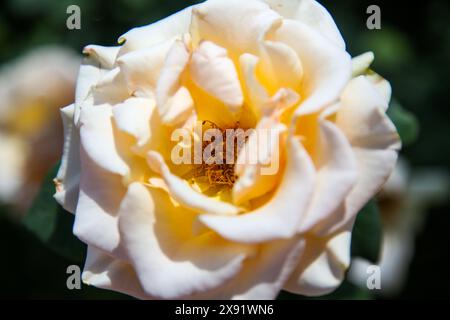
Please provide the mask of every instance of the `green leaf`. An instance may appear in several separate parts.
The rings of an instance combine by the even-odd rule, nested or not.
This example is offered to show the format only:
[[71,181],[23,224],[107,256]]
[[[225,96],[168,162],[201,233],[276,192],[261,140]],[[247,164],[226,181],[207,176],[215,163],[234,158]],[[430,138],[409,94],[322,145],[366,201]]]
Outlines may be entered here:
[[419,123],[415,115],[410,112],[401,106],[397,100],[393,99],[389,108],[387,114],[390,118],[396,127],[401,139],[403,145],[406,146],[410,145],[415,142],[418,136],[419,132]]
[[22,222],[26,228],[34,234],[51,249],[62,256],[74,262],[81,263],[84,257],[85,245],[73,235],[72,230],[74,216],[70,213],[66,211],[54,200],[53,196],[55,189],[53,179],[56,175],[59,163],[46,176],[39,192],[27,214]]
[[351,244],[351,252],[352,256],[358,256],[366,259],[374,263],[377,263],[379,259],[379,255],[382,237],[382,225],[378,207],[376,201],[371,199],[366,205],[358,214],[353,228]]

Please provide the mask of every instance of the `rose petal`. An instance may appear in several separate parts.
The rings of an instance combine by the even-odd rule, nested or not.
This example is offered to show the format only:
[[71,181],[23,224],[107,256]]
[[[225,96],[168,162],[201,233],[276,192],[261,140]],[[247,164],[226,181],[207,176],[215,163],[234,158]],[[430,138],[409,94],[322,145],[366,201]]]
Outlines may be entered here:
[[261,56],[259,68],[259,77],[266,87],[270,94],[273,94],[281,88],[288,88],[296,91],[300,90],[300,87],[303,75],[303,69],[297,53],[291,48],[283,43],[271,41],[264,41],[261,47]]
[[188,33],[191,20],[192,7],[188,7],[170,16],[149,25],[144,26],[132,29],[120,37],[118,41],[123,44],[118,55],[119,57],[127,53],[151,47],[155,45],[177,37],[183,34]]
[[239,112],[243,103],[243,96],[237,72],[234,65],[233,61],[227,57],[227,51],[211,42],[204,40],[194,52],[192,56],[190,67],[191,76],[196,84],[210,94],[221,101],[229,107],[230,112],[235,113]]
[[112,290],[127,294],[140,299],[147,299],[151,298],[145,294],[141,287],[136,274],[132,266],[125,262],[114,258],[108,255],[104,252],[91,246],[88,246],[87,254],[83,272],[82,275],[82,281],[87,285],[91,285],[100,288]]
[[200,220],[207,226],[215,231],[228,240],[246,243],[258,243],[278,239],[283,239],[291,237],[296,233],[299,224],[308,206],[315,178],[313,164],[298,140],[294,137],[289,137],[288,142],[287,160],[285,171],[275,194],[266,204],[255,210],[245,214],[234,217],[221,216],[206,214],[200,216]]
[[240,271],[243,259],[253,252],[248,247],[223,241],[211,232],[191,239],[189,230],[178,230],[179,226],[173,224],[174,215],[178,223],[186,222],[194,217],[186,209],[173,207],[163,191],[145,188],[142,184],[135,183],[130,185],[126,197],[121,206],[119,223],[122,238],[131,262],[134,266],[144,291],[149,295],[164,298],[178,298],[211,289],[221,285]]
[[319,224],[335,211],[345,199],[355,184],[357,179],[357,166],[354,154],[344,134],[331,122],[323,118],[319,120],[319,133],[318,154],[316,164],[317,176],[317,180],[312,201],[304,220],[302,221],[299,232],[302,233],[310,230],[315,226],[319,228],[324,227]]
[[115,174],[124,175],[128,174],[129,168],[127,164],[119,153],[114,136],[113,125],[113,115],[111,106],[104,104],[106,105],[100,105],[90,108],[83,108],[81,113],[80,122],[80,138],[81,144],[87,155],[101,168]]
[[55,180],[56,190],[54,197],[59,204],[66,210],[74,214],[77,204],[79,192],[80,168],[80,162],[79,147],[80,143],[79,138],[79,133],[74,126],[74,115],[75,105],[73,104],[61,109],[61,113],[64,129],[64,143],[62,160]]
[[105,73],[105,71],[98,81],[92,88],[93,103],[94,105],[106,103],[113,104],[119,103],[123,101],[129,97],[127,88],[123,73],[121,72],[119,66]]
[[299,21],[307,24],[315,29],[328,39],[338,46],[345,49],[345,43],[333,19],[327,10],[320,4],[316,1],[312,0],[262,0],[270,5],[270,7],[285,18]]
[[163,158],[158,152],[150,151],[147,158],[150,168],[161,175],[164,180],[170,196],[176,201],[185,207],[200,213],[208,212],[220,215],[235,215],[241,211],[241,209],[231,204],[208,197],[194,190],[187,182],[171,173]]
[[116,124],[119,129],[135,137],[137,141],[138,146],[142,146],[146,144],[151,136],[150,125],[150,119],[155,106],[155,101],[151,99],[139,98],[134,98],[134,97],[125,101],[124,103],[116,105],[113,108],[114,119]]
[[399,137],[395,127],[383,111],[386,102],[376,89],[364,76],[360,76],[349,83],[342,95],[339,109],[336,116],[336,124],[344,133],[351,144],[357,162],[358,178],[354,187],[347,197],[344,204],[331,215],[328,224],[330,233],[353,220],[362,207],[376,194],[387,179],[394,168],[401,145]]
[[347,230],[339,233],[328,239],[310,238],[306,239],[305,249],[297,267],[290,277],[283,289],[293,293],[309,296],[317,296],[329,293],[338,287],[341,283],[345,275],[345,271],[349,267],[350,261],[350,248],[351,232]]
[[291,20],[285,20],[282,26],[276,30],[272,38],[275,41],[279,41],[289,46],[297,52],[303,67],[303,83],[301,93],[303,100],[294,115],[294,119],[299,115],[317,112],[338,99],[341,92],[350,79],[351,73],[351,59],[349,55],[346,51],[330,42],[314,29],[303,23]]
[[100,167],[89,158],[82,145],[80,149],[81,159],[81,165],[80,188],[78,201],[75,214],[75,220],[73,230],[74,234],[81,240],[86,243],[117,257],[122,257],[117,215],[122,197],[124,197],[126,190],[122,183],[120,176],[109,172]]
[[281,17],[264,3],[254,0],[246,0],[245,2],[237,0],[213,0],[204,2],[193,9],[193,14],[191,28],[190,32],[193,36],[194,43],[206,40],[213,42],[217,45],[228,49],[230,55],[232,54],[237,57],[244,53],[258,54],[259,50],[258,43],[264,39],[267,33],[277,28],[282,22]]
[[114,69],[116,60],[120,47],[108,47],[96,45],[88,45],[83,49],[83,53],[92,57],[98,62],[100,63],[100,67],[104,69]]
[[156,90],[156,99],[159,112],[163,123],[170,125],[175,125],[186,120],[191,115],[194,108],[194,103],[190,94],[186,88],[181,86],[180,81],[181,76],[187,65],[190,57],[190,53],[184,42],[178,39],[173,45],[168,54],[158,80]]
[[130,52],[121,56],[117,61],[121,71],[124,75],[125,80],[127,84],[129,94],[132,94],[136,96],[153,97],[155,93],[157,81],[158,81],[164,62],[169,51],[175,40],[171,39],[154,45],[148,48]]

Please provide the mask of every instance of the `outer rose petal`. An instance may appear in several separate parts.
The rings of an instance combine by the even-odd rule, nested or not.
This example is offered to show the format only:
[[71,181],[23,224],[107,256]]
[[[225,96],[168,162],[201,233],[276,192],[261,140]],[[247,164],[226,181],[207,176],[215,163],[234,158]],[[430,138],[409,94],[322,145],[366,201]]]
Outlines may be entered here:
[[345,271],[348,267],[350,263],[350,248],[351,232],[347,230],[332,236],[328,239],[310,238],[306,239],[305,249],[297,267],[290,277],[284,288],[293,293],[310,296],[315,296],[327,294],[337,288],[341,283],[345,275]]
[[288,45],[297,52],[303,67],[303,87],[301,93],[303,100],[296,112],[294,118],[299,115],[312,113],[322,110],[323,108],[337,100],[342,90],[350,79],[351,73],[351,59],[348,53],[330,42],[314,29],[303,23],[290,20],[285,20],[280,28],[277,29],[272,37],[273,40],[280,41]]
[[186,209],[173,207],[168,198],[161,190],[149,189],[138,183],[134,183],[129,186],[127,194],[121,206],[119,224],[124,246],[128,256],[135,269],[144,290],[148,295],[163,298],[179,298],[218,287],[235,275],[241,270],[243,258],[252,253],[252,248],[224,241],[209,232],[191,239],[189,230],[175,231],[177,227],[171,219],[175,218],[179,221],[187,223],[186,219],[192,219],[192,213],[186,212]]
[[81,110],[83,106],[92,105],[93,103],[92,89],[98,84],[100,80],[108,71],[113,69],[115,65],[115,59],[118,53],[119,47],[106,47],[91,45],[85,47],[83,51],[86,56],[82,62],[78,75],[75,96],[74,124],[78,125]]
[[66,210],[74,214],[77,204],[79,192],[80,168],[80,156],[79,152],[80,146],[79,137],[79,133],[74,126],[73,120],[75,105],[73,104],[61,109],[61,113],[64,129],[64,143],[62,160],[55,180],[56,188],[56,192],[54,196],[58,203]]
[[331,122],[321,117],[319,120],[319,128],[318,159],[316,164],[317,176],[317,181],[310,207],[300,227],[300,232],[304,232],[308,231],[315,226],[321,228],[320,222],[325,220],[339,207],[356,183],[357,177],[357,166],[354,153],[344,134]]
[[84,242],[102,250],[116,257],[122,257],[119,232],[118,228],[117,215],[121,201],[125,194],[126,190],[122,183],[122,178],[118,175],[112,174],[98,166],[91,160],[85,152],[83,147],[80,148],[81,160],[81,165],[80,190],[75,215],[75,220],[73,230],[74,234]]
[[307,24],[321,33],[321,34],[341,48],[345,49],[345,43],[333,19],[327,10],[320,4],[316,1],[312,0],[260,0],[269,4],[271,8],[280,14],[285,18],[299,21]]
[[127,84],[128,92],[136,96],[153,97],[159,76],[168,52],[176,39],[171,39],[160,43],[156,44],[147,48],[130,52],[121,56],[117,61],[117,63],[124,75],[125,80]]
[[247,259],[244,264],[243,270],[235,277],[218,288],[191,296],[192,299],[233,299],[237,300],[250,299],[274,299],[282,288],[288,278],[297,265],[300,257],[304,249],[305,241],[299,238],[295,237],[293,239],[273,241],[260,246],[258,251],[254,256]]
[[153,111],[155,107],[155,101],[151,99],[139,98],[133,97],[113,107],[114,120],[118,128],[123,131],[126,132],[136,138],[138,146],[142,146],[147,143],[151,135],[150,120]]
[[366,75],[367,79],[374,84],[377,89],[387,102],[389,102],[391,98],[392,89],[389,82],[382,78],[382,77],[371,70],[369,68],[372,63],[374,59],[374,54],[371,52],[367,52],[352,59],[352,77],[356,77],[362,75]]
[[234,0],[211,0],[200,4],[193,11],[193,18],[190,31],[193,37],[194,43],[206,39],[216,44],[229,50],[229,54],[238,56],[244,53],[258,54],[259,50],[258,44],[265,38],[266,34],[280,26],[282,22],[282,18],[275,12],[271,10],[268,5],[256,0],[248,0],[244,1]]
[[257,209],[248,213],[234,217],[227,217],[207,214],[200,216],[200,220],[207,226],[228,240],[245,243],[257,243],[279,239],[284,239],[292,237],[297,232],[298,225],[304,214],[309,203],[310,197],[313,187],[315,177],[313,165],[308,155],[295,136],[288,138],[288,147],[285,171],[277,190],[268,203]]
[[120,47],[108,47],[96,45],[88,45],[83,49],[83,53],[88,55],[95,59],[99,64],[100,67],[106,69],[114,69],[116,60]]
[[125,175],[129,173],[129,167],[119,153],[114,137],[113,118],[112,108],[108,105],[99,105],[91,108],[84,108],[82,111],[80,121],[80,140],[84,150],[95,163],[100,167],[114,174]]
[[114,290],[120,292],[142,299],[148,298],[142,289],[136,274],[132,266],[125,262],[112,257],[106,254],[106,253],[91,246],[88,246],[87,255],[82,275],[82,279],[85,284],[94,286],[105,289]]
[[119,43],[123,43],[119,53],[119,57],[129,52],[145,49],[179,36],[188,32],[191,21],[191,14],[193,6],[184,9],[166,18],[152,24],[130,30],[119,38]]
[[358,178],[354,187],[347,197],[344,204],[332,214],[327,222],[329,232],[336,230],[353,220],[362,207],[376,194],[387,179],[395,166],[401,144],[395,127],[383,111],[387,103],[374,86],[363,75],[350,81],[341,97],[340,107],[336,115],[336,124],[344,133],[352,146],[357,162]]
[[259,78],[262,79],[270,93],[273,94],[281,88],[288,88],[294,90],[299,90],[301,85],[303,74],[303,70],[301,62],[296,52],[291,48],[283,43],[271,41],[265,41],[261,46],[261,58],[259,68]]

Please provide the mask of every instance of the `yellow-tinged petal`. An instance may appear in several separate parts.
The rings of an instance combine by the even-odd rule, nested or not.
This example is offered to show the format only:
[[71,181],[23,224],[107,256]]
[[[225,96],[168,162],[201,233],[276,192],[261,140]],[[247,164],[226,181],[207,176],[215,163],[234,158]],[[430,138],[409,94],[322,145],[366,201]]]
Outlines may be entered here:
[[195,83],[205,91],[221,101],[229,108],[230,112],[235,114],[239,112],[243,103],[243,95],[236,69],[232,60],[227,57],[227,51],[211,42],[207,41],[203,41],[193,53],[190,65],[190,73]]
[[317,238],[307,238],[304,252],[300,258],[299,263],[287,282],[284,289],[293,293],[309,296],[314,296],[323,295],[329,293],[338,287],[344,279],[346,269],[350,266],[350,248],[351,232],[347,229],[328,238],[323,239]]
[[121,235],[129,260],[137,272],[138,277],[143,288],[147,295],[160,298],[185,298],[197,292],[202,292],[218,287],[236,275],[241,269],[244,258],[253,254],[255,248],[248,246],[226,242],[213,233],[206,233],[196,237],[192,237],[189,229],[185,228],[186,224],[194,218],[194,214],[181,207],[176,208],[171,203],[166,194],[161,190],[147,188],[141,184],[135,183],[130,185],[126,196],[121,205],[119,222]]
[[190,53],[185,43],[181,39],[174,42],[167,56],[158,80],[156,90],[156,96],[157,106],[163,123],[169,125],[175,125],[185,121],[191,114],[194,108],[194,102],[190,94],[189,90],[181,85],[181,77],[187,65],[190,58]]
[[257,243],[279,239],[284,239],[292,237],[297,231],[299,223],[304,215],[309,204],[315,178],[313,163],[296,137],[289,137],[287,144],[287,154],[286,167],[277,190],[270,200],[263,206],[253,211],[234,217],[230,217],[206,214],[200,216],[200,220],[207,226],[215,231],[228,240],[246,243]]
[[228,203],[211,198],[200,193],[193,189],[186,181],[171,173],[168,167],[159,153],[152,151],[148,154],[147,158],[150,168],[161,175],[172,198],[183,206],[199,213],[209,212],[210,213],[220,215],[237,215],[241,210],[240,208]]
[[79,133],[74,126],[74,115],[75,105],[73,104],[61,109],[61,116],[63,121],[64,131],[64,143],[62,160],[56,178],[55,177],[56,190],[54,197],[61,206],[66,210],[74,214],[76,208],[79,194],[80,166],[80,160],[79,147],[80,149]]
[[270,9],[268,5],[256,0],[248,0],[244,1],[234,0],[213,0],[202,3],[193,9],[193,16],[190,31],[193,36],[194,43],[198,43],[203,40],[207,40],[215,43],[215,44],[228,49],[230,55],[237,57],[244,53],[258,54],[259,50],[258,44],[265,38],[267,34],[281,25],[283,19],[277,13]]

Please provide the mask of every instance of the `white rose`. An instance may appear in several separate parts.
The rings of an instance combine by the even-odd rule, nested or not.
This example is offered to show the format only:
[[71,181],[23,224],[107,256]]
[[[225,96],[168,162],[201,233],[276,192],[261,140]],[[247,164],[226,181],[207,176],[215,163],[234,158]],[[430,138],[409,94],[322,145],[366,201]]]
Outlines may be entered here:
[[[55,197],[68,210],[75,214],[74,234],[89,246],[83,277],[85,283],[126,293],[141,298],[172,298],[273,299],[283,289],[303,295],[320,295],[330,292],[340,284],[348,267],[351,231],[356,214],[377,191],[389,175],[395,164],[400,143],[395,128],[385,114],[390,97],[390,85],[378,75],[364,76],[374,56],[370,53],[357,58],[353,64],[338,30],[329,13],[318,2],[307,0],[262,1],[210,0],[150,25],[132,30],[119,38],[120,47],[89,46],[84,49],[87,57],[80,70],[75,104],[62,109],[66,132],[63,161],[56,180],[57,190]],[[240,165],[233,168],[236,178],[231,184],[220,185],[221,178],[230,182],[230,176],[191,176],[193,165],[175,165],[171,160],[171,152],[177,144],[171,141],[171,134],[176,128],[192,129],[196,123],[213,123],[220,128],[270,128],[280,139],[280,145],[262,145],[268,159],[280,159],[280,167],[276,175],[262,175],[258,169],[264,165]]]
[[27,208],[45,175],[61,154],[61,143],[63,136],[63,130],[59,118],[59,107],[72,102],[77,74],[81,59],[77,54],[65,48],[53,46],[46,46],[37,48],[14,60],[6,62],[0,70],[0,147],[1,151],[0,160],[0,201],[14,204],[23,213]]

